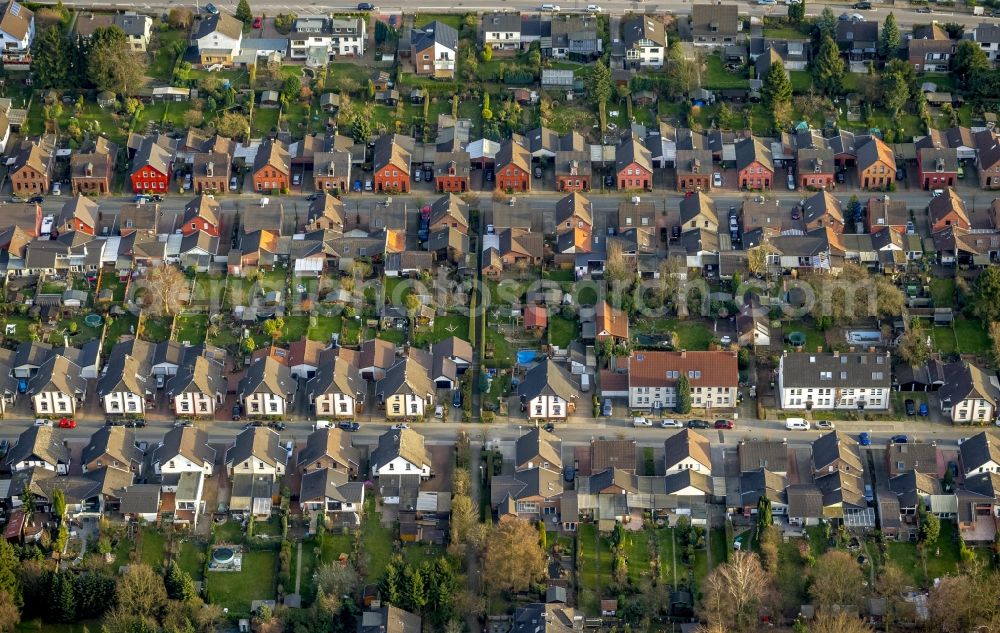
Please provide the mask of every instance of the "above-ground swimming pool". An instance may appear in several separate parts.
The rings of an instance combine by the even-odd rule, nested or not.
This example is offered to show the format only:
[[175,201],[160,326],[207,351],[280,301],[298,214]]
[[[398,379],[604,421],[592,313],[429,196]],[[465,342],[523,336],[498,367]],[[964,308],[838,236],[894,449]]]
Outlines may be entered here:
[[879,331],[863,330],[852,330],[847,332],[846,338],[849,343],[861,345],[862,344],[877,344],[881,342],[881,334]]
[[526,349],[518,350],[516,356],[518,364],[523,365],[529,364],[535,361],[538,356],[538,352],[536,350]]
[[802,332],[794,331],[788,334],[787,338],[790,343],[795,346],[800,347],[805,344],[806,337]]
[[84,317],[84,322],[87,326],[92,327],[99,327],[102,322],[102,317],[97,314],[89,314]]
[[227,547],[221,547],[213,551],[212,557],[214,562],[221,564],[226,564],[232,562],[235,557],[235,550]]

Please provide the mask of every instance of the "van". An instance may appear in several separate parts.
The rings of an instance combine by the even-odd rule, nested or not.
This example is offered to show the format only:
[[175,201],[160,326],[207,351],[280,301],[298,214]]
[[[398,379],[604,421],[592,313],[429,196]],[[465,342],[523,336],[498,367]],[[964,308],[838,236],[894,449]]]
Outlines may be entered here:
[[326,420],[317,420],[314,425],[314,429],[325,429],[331,427],[331,423]]
[[810,430],[810,425],[806,420],[802,418],[788,418],[785,422],[785,426],[786,430]]
[[582,392],[590,392],[590,379],[589,374],[585,373],[580,375],[580,387]]

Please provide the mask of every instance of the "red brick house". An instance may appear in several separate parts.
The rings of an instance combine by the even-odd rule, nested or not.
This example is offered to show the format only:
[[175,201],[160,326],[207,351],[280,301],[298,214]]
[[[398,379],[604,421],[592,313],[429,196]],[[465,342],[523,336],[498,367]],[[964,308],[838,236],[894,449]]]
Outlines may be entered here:
[[412,156],[414,145],[413,138],[395,134],[381,136],[376,142],[374,149],[374,162],[375,182],[374,186],[376,192],[395,192],[408,193],[412,187],[410,181]]
[[102,136],[93,141],[89,141],[83,148],[81,152],[75,153],[70,157],[70,168],[71,188],[74,195],[79,193],[94,194],[106,194],[110,193],[111,186],[118,149],[116,145]]
[[437,152],[435,156],[434,171],[435,187],[438,192],[445,193],[463,193],[469,190],[469,179],[471,164],[468,153],[462,150],[445,152]]
[[97,202],[78,193],[75,197],[65,203],[62,208],[57,225],[59,232],[79,231],[88,235],[95,235],[99,221],[98,206]]
[[521,139],[507,139],[502,144],[496,156],[495,165],[496,191],[501,192],[526,192],[531,190],[531,155],[527,147],[522,144]]
[[133,193],[156,193],[163,194],[168,192],[172,171],[173,151],[158,142],[159,136],[150,136],[143,139],[132,161],[130,176]]
[[646,191],[652,191],[653,187],[652,156],[650,151],[638,140],[630,137],[622,141],[616,148],[616,178],[619,191],[641,190]]
[[51,171],[54,154],[49,147],[40,141],[24,141],[13,158],[13,163],[9,169],[8,174],[12,184],[12,191],[16,195],[25,197],[47,193],[51,184]]
[[880,189],[885,188],[895,181],[896,162],[894,154],[891,148],[879,138],[873,136],[857,145],[857,158],[858,186],[864,189]]
[[220,203],[207,195],[201,194],[186,204],[184,208],[184,214],[181,229],[182,234],[186,236],[202,231],[214,237],[219,237],[220,213]]
[[288,190],[290,183],[291,164],[289,152],[281,141],[268,139],[259,148],[254,161],[252,179],[255,191],[266,192]]
[[805,190],[824,190],[833,189],[835,185],[835,164],[833,151],[827,148],[815,148],[805,148],[797,150],[796,163],[797,186]]
[[953,226],[963,229],[970,229],[971,225],[964,201],[953,189],[947,188],[943,194],[932,198],[928,206],[928,221],[932,234]]
[[592,167],[589,150],[582,151],[560,151],[556,153],[555,162],[555,173],[557,190],[566,192],[587,191],[591,189]]
[[201,152],[194,154],[192,162],[192,181],[194,193],[213,192],[227,192],[231,173],[231,160],[229,154],[210,152]]
[[993,130],[983,130],[974,134],[974,143],[977,151],[976,164],[981,187],[990,190],[1000,189],[1000,139]]
[[755,138],[746,138],[736,143],[735,150],[736,156],[737,178],[739,189],[744,190],[767,190],[772,188],[775,173],[771,151]]
[[711,188],[711,176],[713,167],[711,150],[702,149],[679,149],[675,160],[678,191],[703,191],[708,192]]
[[953,148],[933,145],[927,140],[931,137],[926,137],[917,143],[917,158],[919,181],[924,190],[940,189],[955,186],[958,176],[958,170],[959,164],[957,150]]

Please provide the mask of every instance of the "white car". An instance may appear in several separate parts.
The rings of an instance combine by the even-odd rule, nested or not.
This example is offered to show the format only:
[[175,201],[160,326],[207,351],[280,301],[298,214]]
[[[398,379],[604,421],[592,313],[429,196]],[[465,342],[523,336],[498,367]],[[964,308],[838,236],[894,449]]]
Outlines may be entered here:
[[722,174],[716,171],[713,175],[712,187],[721,187],[723,183]]
[[787,186],[789,190],[794,191],[796,188],[796,184],[794,175],[792,173],[788,173],[787,178]]
[[679,420],[673,419],[663,419],[660,424],[661,428],[683,428],[683,424]]
[[633,420],[633,427],[653,427],[653,422],[643,417],[634,417]]
[[406,423],[400,423],[392,426],[392,430],[401,430],[408,429],[410,428],[408,424]]
[[42,419],[37,419],[34,421],[34,425],[39,427],[43,426],[52,427],[53,425],[52,420]]
[[725,335],[721,337],[720,342],[723,346],[727,346],[731,344],[732,340],[731,336],[727,335]]
[[834,430],[835,426],[833,422],[825,420],[820,420],[815,422],[815,427],[819,430]]
[[587,12],[597,13],[600,13],[604,10],[598,5],[594,4],[591,4],[587,5]]
[[561,9],[559,5],[546,3],[546,4],[541,5],[541,10],[544,11],[559,12]]
[[55,181],[52,185],[52,189],[51,189],[53,197],[54,196],[60,196],[61,194],[61,183]]

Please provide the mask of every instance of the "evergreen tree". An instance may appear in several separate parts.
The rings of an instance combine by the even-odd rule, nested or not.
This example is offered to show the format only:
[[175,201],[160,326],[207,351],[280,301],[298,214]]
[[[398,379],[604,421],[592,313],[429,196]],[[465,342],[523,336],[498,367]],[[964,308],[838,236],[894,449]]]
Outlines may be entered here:
[[588,93],[592,102],[596,107],[606,103],[611,97],[613,90],[613,83],[611,73],[609,69],[603,60],[599,59],[591,68],[591,70],[587,77],[586,85]]
[[64,518],[66,507],[64,492],[60,489],[53,490],[52,501],[52,508],[55,515],[60,521]]
[[972,86],[976,77],[982,73],[990,70],[991,66],[988,56],[978,44],[969,40],[962,40],[957,46],[952,62],[953,73],[959,78],[961,85],[967,88]]
[[32,61],[31,66],[35,87],[45,89],[54,88],[59,89],[71,86],[72,53],[69,42],[60,26],[55,25],[49,27],[36,37],[31,48]]
[[544,521],[538,521],[539,543],[543,550],[547,549],[547,532]]
[[840,50],[833,38],[827,35],[823,35],[819,50],[816,57],[813,61],[813,83],[820,91],[829,96],[838,95],[842,90],[845,67],[844,61],[840,55]]
[[395,605],[400,605],[402,596],[403,584],[402,566],[403,562],[401,557],[397,555],[392,557],[387,565],[384,573],[379,585],[379,590],[383,600]]
[[788,17],[790,21],[796,24],[800,24],[805,18],[806,12],[804,0],[800,0],[799,2],[789,5],[788,12]]
[[240,0],[236,10],[235,17],[242,22],[243,22],[245,27],[250,27],[253,20],[253,15],[248,0]]
[[774,60],[765,78],[762,90],[762,94],[765,104],[771,113],[775,128],[780,128],[785,120],[791,101],[792,91],[791,83],[783,64],[780,60]]
[[92,619],[97,618],[104,614],[114,603],[116,595],[116,584],[113,578],[101,572],[84,572],[76,577],[73,583],[77,617],[81,619]]
[[423,576],[428,599],[426,609],[427,617],[438,626],[442,626],[453,619],[455,612],[454,597],[458,589],[454,570],[446,558],[440,557],[434,561],[425,561],[419,570]]
[[885,20],[879,38],[878,52],[883,58],[890,59],[895,57],[901,43],[901,38],[900,31],[893,13],[890,11]]
[[765,494],[758,499],[757,508],[757,532],[759,538],[763,531],[772,526],[773,522],[772,509],[772,505],[769,499]]
[[68,623],[76,620],[76,605],[74,589],[74,576],[69,573],[51,572],[50,576],[49,593],[49,607],[52,618],[57,622]]
[[196,596],[194,581],[188,573],[184,571],[175,563],[171,563],[167,568],[165,575],[164,582],[168,597],[173,600],[188,601]]
[[21,563],[13,546],[5,539],[0,539],[0,591],[10,594],[14,600],[15,604],[22,605],[22,594],[20,582],[19,571],[21,567]]
[[676,400],[676,411],[681,414],[686,414],[690,413],[692,405],[691,391],[690,382],[685,374],[681,373],[677,380],[676,389],[677,393]]
[[404,576],[406,585],[405,590],[405,599],[406,609],[422,615],[428,602],[428,597],[424,581],[424,577],[420,570],[413,569],[410,565],[406,565],[404,571]]
[[819,16],[816,21],[816,25],[819,36],[828,35],[831,37],[835,36],[836,30],[837,18],[830,7],[826,5]]

